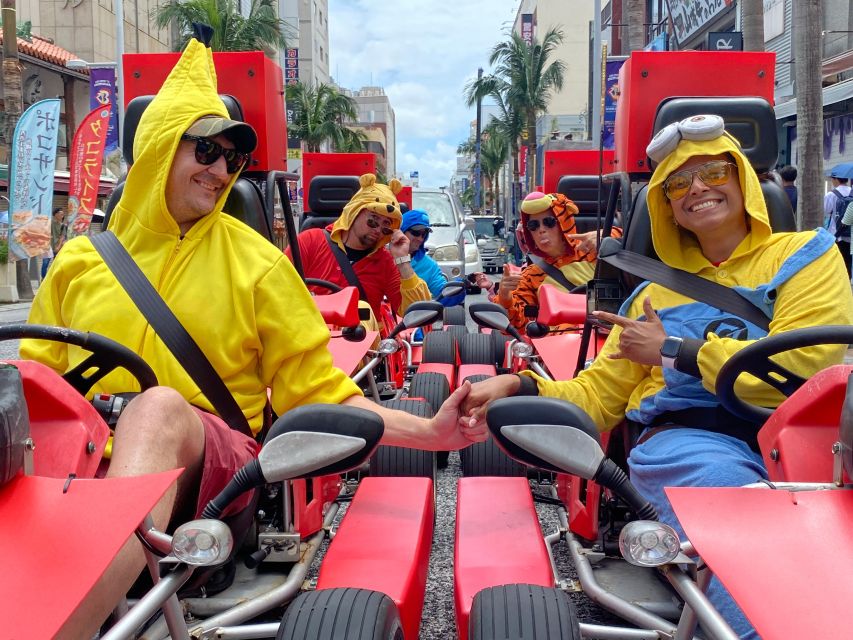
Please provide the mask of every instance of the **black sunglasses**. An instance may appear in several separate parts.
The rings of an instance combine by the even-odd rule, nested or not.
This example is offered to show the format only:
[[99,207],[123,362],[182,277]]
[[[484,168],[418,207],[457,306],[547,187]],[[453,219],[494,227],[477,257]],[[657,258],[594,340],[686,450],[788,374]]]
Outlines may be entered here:
[[555,216],[549,216],[548,217],[542,218],[541,221],[537,219],[531,219],[527,221],[525,227],[531,232],[537,231],[540,227],[540,222],[545,228],[552,229],[556,227],[558,222]]
[[366,223],[370,228],[374,229],[379,228],[383,235],[391,235],[393,232],[393,228],[389,225],[382,225],[380,221],[376,219],[373,215],[369,215],[366,219]]
[[417,238],[421,238],[427,236],[432,229],[428,229],[418,230],[410,229],[405,232],[408,233]]
[[227,173],[232,174],[236,173],[242,169],[249,159],[249,154],[237,151],[236,149],[228,149],[208,138],[187,134],[183,134],[181,139],[196,143],[195,150],[195,158],[198,163],[208,166],[213,164],[221,157],[225,157]]

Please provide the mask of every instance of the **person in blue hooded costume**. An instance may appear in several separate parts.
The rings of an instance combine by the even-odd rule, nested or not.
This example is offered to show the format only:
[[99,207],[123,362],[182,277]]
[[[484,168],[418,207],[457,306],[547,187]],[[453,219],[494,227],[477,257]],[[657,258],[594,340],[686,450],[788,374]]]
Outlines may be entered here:
[[411,265],[415,272],[427,285],[431,294],[434,298],[439,295],[447,280],[437,263],[426,253],[426,242],[431,230],[428,214],[424,210],[414,209],[404,213],[402,218],[401,229],[409,239]]

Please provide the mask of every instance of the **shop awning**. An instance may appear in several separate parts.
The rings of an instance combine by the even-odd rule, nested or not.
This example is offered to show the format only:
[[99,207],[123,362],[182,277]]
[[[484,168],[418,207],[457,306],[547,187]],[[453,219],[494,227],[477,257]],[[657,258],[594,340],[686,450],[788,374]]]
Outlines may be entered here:
[[[824,107],[853,97],[853,79],[849,79],[823,88],[822,95],[822,102]],[[797,107],[797,100],[795,99],[780,104],[775,107],[776,120],[790,117],[796,115]]]

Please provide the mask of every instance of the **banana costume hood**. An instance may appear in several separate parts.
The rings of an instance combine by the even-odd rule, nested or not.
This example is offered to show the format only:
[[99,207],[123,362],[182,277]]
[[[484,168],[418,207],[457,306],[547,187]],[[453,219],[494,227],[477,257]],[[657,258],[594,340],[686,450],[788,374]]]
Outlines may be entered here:
[[[360,189],[353,196],[344,208],[340,216],[332,225],[331,234],[332,239],[343,249],[345,232],[349,230],[357,217],[362,210],[366,210],[374,214],[388,218],[391,222],[391,228],[395,230],[401,227],[402,215],[399,202],[396,197],[402,188],[402,184],[396,179],[392,179],[387,186],[378,182],[374,174],[365,174],[359,177]],[[382,234],[372,253],[386,245],[391,239],[391,235]]]
[[[681,140],[670,154],[663,158],[652,175],[647,194],[653,244],[661,261],[732,289],[758,307],[769,318],[769,331],[710,305],[690,298],[690,291],[673,291],[654,283],[644,282],[628,297],[619,315],[645,321],[644,299],[648,297],[667,334],[684,340],[674,369],[636,363],[620,355],[620,326],[614,326],[593,365],[571,381],[551,382],[524,371],[536,380],[539,394],[564,398],[581,406],[606,431],[627,418],[644,426],[673,423],[701,429],[715,430],[754,442],[753,425],[746,426],[746,434],[731,431],[745,428],[727,420],[714,424],[719,402],[715,394],[716,377],[723,365],[737,352],[762,337],[809,326],[853,323],[853,298],[844,265],[832,236],[822,229],[793,233],[773,233],[758,177],[734,138],[726,133],[712,140]],[[744,215],[748,217],[747,234],[726,259],[714,265],[704,255],[695,235],[675,225],[672,208],[663,191],[663,181],[691,157],[728,153],[738,166],[737,176],[743,196]],[[773,359],[782,366],[805,377],[842,360],[844,346],[821,346],[792,350]],[[767,407],[777,406],[782,399],[776,391],[746,375],[735,385],[739,397],[751,403]],[[683,417],[688,409],[694,417]],[[696,425],[683,420],[698,420]]]
[[[335,403],[361,392],[340,370],[334,368],[327,347],[329,333],[304,284],[283,253],[243,223],[221,211],[238,174],[234,173],[210,213],[195,222],[183,236],[166,203],[166,185],[183,134],[198,120],[206,116],[229,117],[216,91],[216,78],[211,51],[197,40],[191,40],[163,86],[141,117],[134,142],[135,160],[109,226],[171,310],[204,352],[233,395],[255,432],[261,428],[269,388],[273,410],[280,415],[292,407],[313,402]],[[187,401],[212,413],[214,408],[150,326],[86,237],[78,237],[66,243],[34,300],[29,322],[94,332],[112,338],[140,355],[154,369],[160,384],[176,389]],[[28,339],[21,344],[21,357],[35,359],[62,373],[78,365],[89,353],[76,347]],[[116,393],[140,390],[136,379],[119,368],[94,385],[93,393]]]

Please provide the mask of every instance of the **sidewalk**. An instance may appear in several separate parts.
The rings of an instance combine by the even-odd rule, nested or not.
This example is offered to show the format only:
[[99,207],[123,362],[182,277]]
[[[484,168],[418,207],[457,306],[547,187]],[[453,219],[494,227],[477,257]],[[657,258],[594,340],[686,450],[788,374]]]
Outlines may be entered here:
[[15,303],[6,303],[0,304],[0,324],[8,324],[26,322],[32,302],[33,301],[23,301]]

